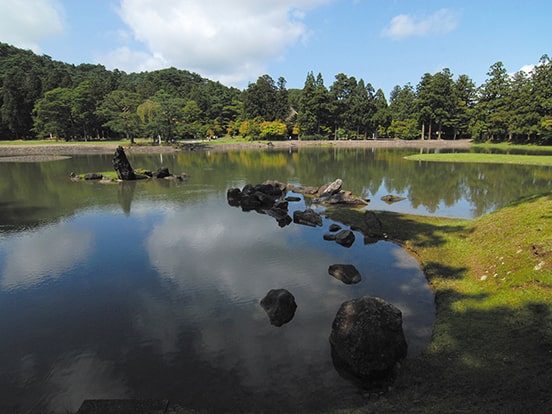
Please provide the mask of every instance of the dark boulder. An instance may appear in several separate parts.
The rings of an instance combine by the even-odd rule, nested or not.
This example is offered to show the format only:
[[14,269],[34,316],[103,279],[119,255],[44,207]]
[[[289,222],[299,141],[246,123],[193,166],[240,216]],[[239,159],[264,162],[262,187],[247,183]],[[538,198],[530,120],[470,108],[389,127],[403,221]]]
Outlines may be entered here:
[[235,207],[239,207],[241,202],[242,196],[242,191],[238,188],[231,188],[227,190],[227,198],[228,204]]
[[391,376],[398,361],[406,357],[407,351],[407,346],[402,327],[402,314],[400,310],[391,304],[379,298],[365,296],[360,298],[344,302],[337,313],[332,325],[330,340],[334,360],[339,362],[340,367],[345,367],[351,374],[364,380],[381,379]]
[[300,224],[309,226],[313,227],[322,226],[323,222],[322,223],[322,218],[320,214],[311,209],[307,209],[304,211],[295,210],[293,216],[293,220],[296,224]]
[[287,210],[287,206],[286,208],[279,208],[275,205],[274,207],[268,210],[266,210],[266,214],[274,218],[277,222],[279,226],[283,228],[284,227],[292,223],[292,219],[289,215]]
[[116,170],[117,175],[120,180],[135,180],[136,178],[134,171],[129,162],[122,146],[118,146],[112,160],[113,165],[115,172]]
[[153,176],[151,177],[160,179],[165,178],[172,177],[172,175],[167,167],[162,167],[160,168],[151,175]]
[[336,232],[342,229],[343,228],[339,225],[334,223],[329,226],[329,231],[332,232]]
[[294,296],[290,292],[285,289],[271,289],[261,301],[260,304],[267,314],[272,325],[279,327],[293,319],[297,306]]
[[98,173],[86,173],[83,178],[85,179],[83,180],[99,180],[103,179],[103,175]]
[[337,243],[345,247],[351,247],[355,240],[355,236],[353,232],[350,230],[341,230],[340,232],[336,234],[336,239],[335,239]]
[[346,284],[355,284],[361,282],[361,274],[354,265],[348,264],[334,264],[330,265],[328,271],[330,275]]
[[336,234],[332,233],[327,233],[323,235],[323,239],[327,241],[335,241],[336,239]]

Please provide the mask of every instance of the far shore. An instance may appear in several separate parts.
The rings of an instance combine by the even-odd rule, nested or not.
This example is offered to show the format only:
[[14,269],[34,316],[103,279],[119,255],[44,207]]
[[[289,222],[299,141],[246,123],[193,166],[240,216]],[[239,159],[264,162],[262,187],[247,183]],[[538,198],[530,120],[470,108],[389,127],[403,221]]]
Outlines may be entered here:
[[123,147],[127,153],[162,153],[191,150],[225,151],[245,149],[295,148],[318,147],[353,148],[436,148],[469,149],[472,140],[407,140],[364,140],[310,141],[304,141],[292,140],[290,141],[257,141],[219,144],[214,141],[190,141],[172,145],[131,145],[127,142],[69,143],[56,143],[48,142],[32,144],[18,144],[0,143],[0,157],[11,157],[39,155],[43,157],[49,155],[106,154],[113,153],[119,145]]

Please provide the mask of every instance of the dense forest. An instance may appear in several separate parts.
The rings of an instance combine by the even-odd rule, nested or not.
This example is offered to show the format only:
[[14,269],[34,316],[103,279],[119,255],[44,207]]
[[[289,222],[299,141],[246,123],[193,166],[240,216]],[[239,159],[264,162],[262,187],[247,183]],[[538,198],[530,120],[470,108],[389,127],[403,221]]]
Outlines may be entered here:
[[552,144],[552,60],[545,54],[532,72],[509,73],[500,61],[492,65],[483,84],[478,86],[466,75],[454,76],[448,68],[433,74],[424,73],[417,85],[394,86],[388,100],[381,89],[376,90],[369,82],[339,73],[328,88],[321,74],[307,73],[303,89],[286,89],[286,80],[282,77],[275,81],[270,75],[263,75],[243,91],[203,78],[198,74],[173,68],[130,74],[117,70],[107,70],[104,66],[88,64],[73,65],[56,61],[0,42],[0,140],[47,138],[69,140],[123,139],[132,141],[137,137],[149,137],[154,141],[161,140],[197,139],[228,135],[256,139],[366,139],[389,138],[412,139],[451,139],[471,138],[482,141],[506,141],[543,144]]

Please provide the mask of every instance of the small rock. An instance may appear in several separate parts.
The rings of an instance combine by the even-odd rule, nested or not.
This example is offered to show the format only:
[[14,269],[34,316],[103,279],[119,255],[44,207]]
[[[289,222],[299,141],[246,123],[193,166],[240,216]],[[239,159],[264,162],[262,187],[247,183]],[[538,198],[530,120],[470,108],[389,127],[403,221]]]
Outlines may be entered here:
[[398,196],[389,194],[381,197],[381,200],[387,203],[387,204],[391,204],[407,199],[404,197]]
[[332,232],[336,232],[342,229],[343,228],[339,225],[334,223],[329,226],[329,231]]
[[348,264],[334,264],[330,265],[328,271],[330,275],[346,284],[355,284],[361,282],[361,276],[359,272],[354,265]]
[[286,289],[272,289],[267,294],[260,302],[261,305],[266,312],[272,325],[279,327],[293,319],[297,306],[294,296]]
[[341,245],[345,247],[351,247],[355,240],[355,238],[354,233],[350,230],[343,230],[336,234],[336,242]]

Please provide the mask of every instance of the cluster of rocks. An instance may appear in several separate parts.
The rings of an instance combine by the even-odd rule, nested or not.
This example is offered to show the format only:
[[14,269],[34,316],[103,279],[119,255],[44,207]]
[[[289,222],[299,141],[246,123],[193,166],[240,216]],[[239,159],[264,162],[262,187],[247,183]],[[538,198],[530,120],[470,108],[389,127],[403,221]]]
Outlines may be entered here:
[[286,185],[275,181],[267,181],[264,183],[255,185],[249,184],[245,185],[243,189],[235,188],[231,188],[227,190],[227,201],[229,205],[236,207],[241,207],[243,211],[255,211],[261,214],[266,214],[274,218],[278,223],[280,227],[284,227],[292,223],[292,219],[289,215],[288,208],[289,201],[300,201],[296,198],[284,198],[286,193]]
[[[407,347],[402,328],[402,315],[399,309],[380,298],[366,296],[344,302],[340,307],[333,322],[329,339],[334,365],[340,374],[369,382],[386,381],[393,377],[398,362],[406,356]],[[338,180],[320,187],[295,187],[270,180],[258,185],[247,184],[242,189],[230,188],[227,192],[227,200],[230,206],[240,207],[244,211],[254,211],[274,217],[281,227],[294,223],[313,227],[323,227],[322,215],[310,208],[294,211],[292,220],[288,210],[289,202],[302,200],[300,198],[287,196],[288,190],[317,198],[313,201],[322,204],[366,204],[366,200],[361,200],[342,190],[342,180]],[[264,309],[272,325],[280,327],[288,323],[294,318],[297,308],[297,304],[292,293],[285,289],[271,289],[260,302],[260,306]],[[331,264],[328,269],[328,274],[347,285],[360,283],[362,279],[361,274],[353,264]],[[345,247],[350,247],[356,239],[352,229],[343,229],[339,224],[330,224],[328,233],[323,236],[325,240],[331,240]],[[373,212],[366,212],[362,230],[366,234],[372,234],[375,239],[383,239],[382,224]]]
[[343,190],[342,188],[343,182],[340,178],[336,180],[318,187],[302,186],[290,186],[290,190],[294,191],[294,192],[303,194],[314,198],[312,203],[326,205],[347,205],[352,206],[367,205],[369,201],[353,195],[351,191]]
[[[144,169],[133,169],[126,155],[122,146],[118,146],[112,160],[113,167],[117,175],[118,180],[125,181],[131,181],[141,179],[153,178],[160,179],[173,179],[182,181],[188,178],[187,174],[183,173],[179,175],[172,174],[167,167],[161,167],[155,171],[152,171]],[[87,173],[81,177],[85,180],[110,180],[110,178],[98,173]],[[72,180],[77,181],[82,178],[71,171],[70,176]]]

